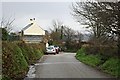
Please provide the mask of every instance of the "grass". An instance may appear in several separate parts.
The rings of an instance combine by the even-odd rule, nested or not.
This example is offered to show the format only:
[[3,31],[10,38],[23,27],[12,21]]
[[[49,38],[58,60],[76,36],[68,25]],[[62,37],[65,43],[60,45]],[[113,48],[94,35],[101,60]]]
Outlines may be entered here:
[[120,59],[113,57],[106,59],[108,60],[104,59],[107,61],[103,61],[103,58],[105,58],[103,55],[97,54],[92,55],[94,54],[86,54],[85,48],[82,48],[78,50],[76,56],[77,59],[82,62],[88,65],[99,68],[100,69],[103,71],[108,73],[116,77],[120,77]]
[[107,60],[104,64],[100,66],[104,71],[113,75],[117,77],[120,76],[120,59],[116,58],[111,58]]
[[99,57],[98,59],[98,55],[91,55],[93,54],[89,55],[87,55],[85,54],[85,50],[86,49],[82,48],[77,52],[76,57],[77,59],[86,64],[89,64],[90,66],[94,66],[94,67],[98,65],[101,61]]

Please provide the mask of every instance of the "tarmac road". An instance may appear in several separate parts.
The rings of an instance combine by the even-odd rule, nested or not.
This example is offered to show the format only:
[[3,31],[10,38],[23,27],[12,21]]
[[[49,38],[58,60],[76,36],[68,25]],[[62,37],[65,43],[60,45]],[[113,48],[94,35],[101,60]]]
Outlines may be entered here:
[[77,58],[73,57],[75,56],[75,53],[69,53],[61,52],[60,54],[52,55],[47,55],[43,56],[43,57],[35,66],[35,78],[110,78],[110,76],[109,75],[102,72],[96,69],[82,63],[75,59]]

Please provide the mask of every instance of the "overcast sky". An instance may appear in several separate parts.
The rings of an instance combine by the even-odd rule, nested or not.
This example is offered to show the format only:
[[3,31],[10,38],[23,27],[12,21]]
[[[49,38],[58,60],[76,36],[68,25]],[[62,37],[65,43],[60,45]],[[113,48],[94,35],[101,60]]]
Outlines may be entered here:
[[6,19],[12,16],[14,19],[15,17],[14,25],[16,26],[12,29],[15,31],[19,31],[29,23],[29,19],[32,18],[36,18],[37,23],[45,30],[49,30],[50,26],[51,28],[52,22],[53,20],[57,20],[61,21],[66,25],[70,26],[72,29],[82,31],[80,32],[85,32],[86,30],[86,29],[82,27],[83,26],[76,22],[75,21],[75,20],[71,14],[70,13],[72,12],[71,7],[72,2],[3,2],[2,5],[2,16],[6,18]]

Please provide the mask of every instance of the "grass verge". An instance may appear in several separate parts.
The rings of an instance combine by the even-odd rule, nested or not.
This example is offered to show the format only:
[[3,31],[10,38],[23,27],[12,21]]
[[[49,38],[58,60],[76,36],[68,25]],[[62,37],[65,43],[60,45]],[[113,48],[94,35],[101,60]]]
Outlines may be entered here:
[[92,55],[94,54],[86,54],[85,48],[81,48],[81,49],[77,51],[77,53],[75,57],[80,61],[88,65],[99,68],[100,69],[103,71],[108,73],[116,77],[120,77],[120,59],[113,57],[107,59],[107,61],[105,58],[105,61],[103,61],[104,59],[103,60],[104,56],[99,54]]

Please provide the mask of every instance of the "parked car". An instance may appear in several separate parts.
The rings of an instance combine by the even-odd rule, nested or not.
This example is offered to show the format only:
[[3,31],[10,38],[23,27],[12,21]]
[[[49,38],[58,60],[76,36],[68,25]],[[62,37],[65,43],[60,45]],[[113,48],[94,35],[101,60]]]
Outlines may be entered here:
[[46,54],[56,54],[56,48],[53,46],[48,46],[46,49]]
[[57,54],[59,54],[60,49],[59,46],[54,45],[50,45],[55,48]]

